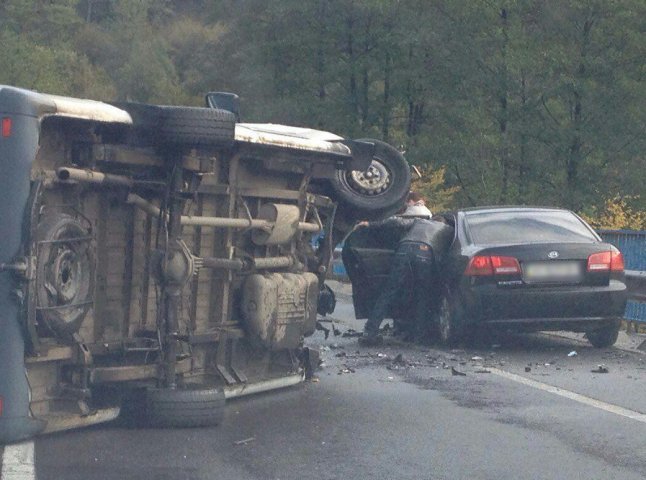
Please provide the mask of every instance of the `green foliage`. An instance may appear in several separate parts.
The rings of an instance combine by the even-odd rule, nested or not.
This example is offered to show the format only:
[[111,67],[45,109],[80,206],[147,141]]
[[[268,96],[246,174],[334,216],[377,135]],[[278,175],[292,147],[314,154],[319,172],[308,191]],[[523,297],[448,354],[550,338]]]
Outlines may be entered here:
[[632,204],[640,200],[639,197],[624,197],[616,196],[607,200],[601,208],[592,208],[590,213],[581,213],[582,217],[595,228],[600,229],[623,230],[621,229],[634,230],[646,230],[646,211],[634,208]]
[[[243,117],[249,120],[294,124],[332,130],[352,138],[373,137],[384,139],[405,151],[410,162],[432,172],[431,198],[444,188],[450,195],[440,196],[442,207],[501,203],[557,205],[601,215],[607,198],[642,195],[646,177],[643,154],[646,144],[645,73],[646,43],[643,38],[646,4],[641,0],[471,0],[467,2],[432,0],[279,0],[268,2],[261,0],[136,0],[6,0],[0,3],[0,39],[4,47],[0,63],[0,82],[61,94],[161,103],[201,104],[207,90],[229,90],[241,95]],[[634,208],[643,210],[643,195]]]
[[445,182],[446,167],[442,167],[435,169],[428,167],[418,168],[422,176],[413,178],[412,186],[412,190],[422,194],[427,201],[427,205],[432,212],[439,212],[448,210],[454,206],[455,196],[461,188],[456,186],[450,187],[446,187]]

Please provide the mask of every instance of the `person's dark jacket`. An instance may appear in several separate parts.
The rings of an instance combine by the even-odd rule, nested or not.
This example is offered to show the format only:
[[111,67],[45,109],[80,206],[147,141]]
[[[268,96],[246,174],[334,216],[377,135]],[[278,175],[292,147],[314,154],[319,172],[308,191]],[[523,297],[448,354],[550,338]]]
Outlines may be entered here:
[[400,236],[399,243],[410,242],[415,242],[427,244],[433,249],[436,259],[440,260],[441,256],[447,251],[453,239],[454,229],[448,225],[442,222],[421,218],[412,218],[408,217],[394,216],[381,221],[370,222],[366,228],[378,230],[390,230]]

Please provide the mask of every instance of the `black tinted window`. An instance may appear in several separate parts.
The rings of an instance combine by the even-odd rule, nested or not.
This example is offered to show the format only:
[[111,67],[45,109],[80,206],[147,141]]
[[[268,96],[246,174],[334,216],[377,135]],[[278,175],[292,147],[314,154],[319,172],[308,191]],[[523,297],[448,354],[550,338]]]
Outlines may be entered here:
[[573,213],[562,211],[507,211],[505,212],[475,212],[466,214],[466,223],[471,240],[474,244],[487,245],[556,242],[593,242],[597,240],[585,225]]

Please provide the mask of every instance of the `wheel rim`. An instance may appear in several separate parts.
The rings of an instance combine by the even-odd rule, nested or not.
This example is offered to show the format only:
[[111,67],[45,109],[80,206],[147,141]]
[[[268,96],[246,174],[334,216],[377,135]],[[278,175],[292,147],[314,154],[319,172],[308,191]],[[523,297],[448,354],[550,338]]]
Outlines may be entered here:
[[391,174],[385,165],[376,159],[374,159],[366,171],[359,171],[355,170],[347,172],[346,177],[348,185],[354,190],[364,195],[373,196],[377,195],[387,190],[390,186],[392,182],[392,178]]
[[439,327],[441,339],[445,342],[449,340],[452,336],[451,321],[450,314],[451,316],[449,303],[447,298],[443,297],[440,305],[439,316]]

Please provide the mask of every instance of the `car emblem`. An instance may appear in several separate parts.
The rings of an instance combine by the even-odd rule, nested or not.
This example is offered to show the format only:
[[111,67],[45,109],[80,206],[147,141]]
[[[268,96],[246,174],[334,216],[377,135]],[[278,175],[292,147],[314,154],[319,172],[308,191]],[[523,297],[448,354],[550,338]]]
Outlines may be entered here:
[[548,253],[548,257],[551,259],[554,259],[559,257],[559,255],[558,251],[552,251]]

